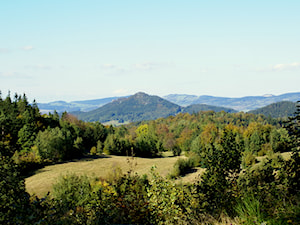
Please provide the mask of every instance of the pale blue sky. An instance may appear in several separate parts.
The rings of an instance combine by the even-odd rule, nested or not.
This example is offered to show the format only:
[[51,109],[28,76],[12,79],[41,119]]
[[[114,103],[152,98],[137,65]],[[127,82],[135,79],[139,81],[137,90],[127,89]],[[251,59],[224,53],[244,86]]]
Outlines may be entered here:
[[241,97],[250,95],[279,94],[300,91],[300,0],[246,1],[237,0],[217,1],[175,1],[147,1],[113,0],[109,1],[75,0],[51,0],[46,1],[30,0],[0,1],[0,89],[4,98],[8,92],[21,94],[25,92],[31,102],[34,98],[39,102],[47,102],[57,100],[70,101],[129,95],[141,91],[154,95],[181,94],[208,95],[230,97]]

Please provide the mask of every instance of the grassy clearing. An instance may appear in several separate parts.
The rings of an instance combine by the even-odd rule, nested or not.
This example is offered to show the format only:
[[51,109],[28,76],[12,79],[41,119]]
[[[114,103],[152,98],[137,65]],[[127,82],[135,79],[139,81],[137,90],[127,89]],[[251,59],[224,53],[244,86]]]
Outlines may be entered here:
[[[283,159],[285,160],[289,160],[291,158],[292,152],[283,152],[285,153],[280,153]],[[264,159],[268,157],[266,155],[264,156],[259,156],[255,158],[260,162]],[[276,154],[275,152],[274,154]]]
[[284,160],[289,160],[291,158],[292,154],[292,152],[285,152],[280,154],[282,155],[282,156]]
[[[168,153],[162,158],[137,158],[137,157],[133,159],[129,157],[119,156],[109,156],[95,159],[87,158],[79,160],[55,165],[47,166],[39,170],[32,176],[25,179],[25,183],[27,191],[31,194],[35,194],[40,197],[44,195],[52,189],[52,186],[60,175],[68,173],[74,173],[80,175],[84,174],[90,177],[102,177],[104,178],[108,176],[114,168],[121,168],[124,173],[131,169],[135,172],[141,175],[145,174],[149,174],[151,167],[155,165],[157,168],[157,172],[163,176],[166,176],[173,168],[174,163],[176,162],[179,157],[169,157]],[[185,177],[181,178],[182,182],[193,182],[200,173],[201,173],[202,169],[198,168],[196,173],[189,174]]]
[[[133,161],[129,160],[132,165],[128,164],[128,159],[132,159],[130,157],[120,156],[109,156],[95,159],[91,158],[85,158],[80,160],[59,164],[48,166],[39,170],[32,176],[25,179],[26,190],[31,194],[35,194],[40,197],[46,194],[52,189],[52,186],[60,175],[68,173],[74,173],[80,175],[84,174],[90,177],[101,177],[106,178],[110,174],[111,174],[114,168],[120,168],[124,173],[131,169],[132,169],[140,175],[149,174],[151,167],[155,165],[159,174],[165,177],[170,173],[175,163],[179,158],[185,156],[173,157],[171,152],[165,152],[162,158],[140,158],[136,157]],[[195,168],[196,172],[187,174],[183,177],[175,181],[177,182],[190,183],[194,183],[203,172],[204,169],[200,168]],[[282,153],[282,155],[285,160],[289,159],[291,154],[290,152]],[[260,162],[265,156],[263,157],[257,157]]]

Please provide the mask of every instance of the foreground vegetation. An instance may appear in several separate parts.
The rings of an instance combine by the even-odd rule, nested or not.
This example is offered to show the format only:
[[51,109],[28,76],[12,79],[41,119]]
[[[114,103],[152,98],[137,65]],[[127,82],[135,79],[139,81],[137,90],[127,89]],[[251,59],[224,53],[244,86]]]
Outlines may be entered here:
[[[0,149],[1,155],[0,168],[1,182],[0,221],[4,224],[182,224],[214,224],[225,218],[231,223],[242,224],[299,224],[299,187],[300,161],[299,152],[300,130],[300,106],[292,118],[283,125],[282,121],[258,115],[239,113],[231,114],[223,112],[216,113],[211,111],[194,114],[181,114],[163,119],[127,125],[119,127],[105,126],[99,123],[85,123],[66,113],[61,116],[56,114],[40,115],[37,105],[28,103],[25,95],[21,96],[16,95],[13,101],[8,95],[5,99],[0,98],[0,126],[1,132]],[[88,154],[96,157],[104,152],[107,155],[126,155],[156,158],[162,156],[165,151],[171,151],[174,156],[186,155],[173,161],[173,169],[164,177],[154,167],[147,173],[136,173],[134,160],[129,160],[129,169],[123,173],[117,169],[106,168],[112,172],[107,176],[88,176],[84,173],[66,173],[58,177],[50,194],[38,197],[28,194],[25,188],[24,179],[31,171],[46,165],[59,163],[72,159],[79,159]],[[186,183],[174,182],[177,178],[190,172],[194,167],[202,167],[206,171],[194,182]],[[285,152],[291,152],[291,157],[285,160],[281,155]],[[104,163],[104,159],[99,158],[97,162]],[[256,160],[260,156],[260,163]]]

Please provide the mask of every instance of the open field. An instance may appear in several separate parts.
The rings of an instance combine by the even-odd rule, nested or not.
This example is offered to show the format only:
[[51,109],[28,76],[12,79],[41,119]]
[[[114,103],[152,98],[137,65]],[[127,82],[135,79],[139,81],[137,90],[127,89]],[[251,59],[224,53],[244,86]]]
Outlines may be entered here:
[[[175,162],[181,157],[172,157],[170,152],[166,152],[162,158],[141,158],[137,157],[133,158],[124,156],[105,156],[97,158],[85,158],[64,163],[44,167],[44,168],[37,170],[35,174],[25,179],[26,190],[31,194],[35,194],[40,197],[46,194],[50,191],[51,193],[52,186],[56,181],[59,176],[69,173],[74,173],[80,175],[84,174],[91,178],[96,177],[100,177],[105,178],[111,174],[116,168],[121,168],[122,172],[125,173],[131,169],[140,175],[147,174],[149,175],[151,167],[156,166],[158,173],[163,176],[167,176],[171,171]],[[192,183],[203,173],[204,169],[200,168],[194,168],[198,171],[186,175],[175,182],[187,182]],[[290,152],[282,153],[282,155],[285,160],[289,159],[291,154]],[[261,161],[265,156],[256,158]]]
[[[69,173],[74,173],[80,175],[84,174],[91,178],[98,177],[106,178],[117,168],[121,168],[122,172],[125,173],[131,169],[140,175],[147,174],[149,175],[151,167],[156,165],[157,171],[160,175],[165,177],[172,171],[174,163],[180,158],[185,156],[172,157],[170,152],[166,152],[162,158],[141,158],[137,157],[133,158],[124,156],[113,156],[113,155],[96,158],[85,158],[64,163],[44,167],[44,168],[37,170],[35,174],[25,179],[26,190],[31,194],[35,194],[40,197],[46,194],[50,191],[51,193],[52,186],[56,181],[59,176]],[[198,171],[186,175],[175,182],[192,183],[203,173],[204,169],[200,168],[194,168]],[[287,152],[282,154],[283,158],[286,160],[290,158],[291,152]],[[260,162],[265,156],[257,157]]]
[[[292,152],[283,152],[285,153],[280,153],[283,159],[285,160],[289,160],[291,158]],[[259,156],[255,158],[259,161],[259,162],[263,160],[263,159],[267,157],[268,156]]]
[[[165,157],[159,158],[133,158],[122,156],[107,156],[94,159],[90,158],[85,158],[80,160],[74,161],[48,166],[45,167],[39,170],[32,176],[25,179],[25,183],[27,191],[31,194],[35,194],[40,197],[46,194],[51,190],[52,186],[60,175],[70,173],[74,173],[80,175],[84,174],[90,177],[101,177],[106,178],[110,174],[111,174],[114,168],[121,168],[124,173],[131,169],[140,175],[149,174],[150,170],[152,166],[157,166],[157,171],[160,175],[165,176],[173,169],[173,166],[179,157],[169,157],[167,154]],[[185,182],[193,182],[204,169],[198,168],[196,173],[189,174],[184,177],[179,180]]]

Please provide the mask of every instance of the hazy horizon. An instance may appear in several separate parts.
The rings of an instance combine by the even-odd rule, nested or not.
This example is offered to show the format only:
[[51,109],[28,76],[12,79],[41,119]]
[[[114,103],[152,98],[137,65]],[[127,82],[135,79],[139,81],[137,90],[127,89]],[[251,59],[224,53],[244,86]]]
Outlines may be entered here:
[[[162,95],[150,94],[142,91],[138,91],[141,92],[142,92],[148,95],[158,96],[159,97],[163,98],[169,95],[188,95],[200,97],[203,96],[207,96],[219,98],[235,98],[254,97],[267,97],[278,96],[286,94],[300,93],[300,92],[291,92],[283,93],[276,95],[271,94],[257,95],[252,95],[236,97],[221,96],[207,95],[193,95],[185,93],[178,94],[176,93],[171,93],[166,95]],[[128,97],[137,94],[138,92],[129,95],[117,96],[111,96],[100,98],[85,99],[66,101],[68,100],[61,99],[57,99],[52,101],[44,102],[37,102],[40,103],[46,103],[63,101],[68,102],[73,102],[86,101],[90,101],[102,99],[109,98],[119,98]],[[13,93],[11,93],[11,97],[13,97]],[[2,93],[2,97],[6,97],[3,95]]]

